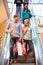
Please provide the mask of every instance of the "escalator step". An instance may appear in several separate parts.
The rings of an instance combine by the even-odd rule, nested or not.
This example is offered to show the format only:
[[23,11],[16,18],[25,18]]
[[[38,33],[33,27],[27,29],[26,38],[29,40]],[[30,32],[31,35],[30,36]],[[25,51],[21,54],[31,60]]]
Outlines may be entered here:
[[31,52],[28,54],[28,58],[32,58],[35,57],[34,52]]
[[[17,60],[18,63],[24,63],[25,62],[25,58],[23,56],[19,56]],[[30,63],[34,63],[35,61],[35,57],[31,57],[33,58],[28,58],[28,61],[26,62]]]
[[28,58],[28,63],[34,63],[35,62],[35,58]]
[[17,62],[24,62],[25,60],[24,56],[19,56],[17,60]]
[[34,63],[18,63],[14,64],[15,63],[9,65],[37,65]]
[[[31,51],[28,55],[27,59],[28,57],[28,63],[34,63],[35,62],[35,58],[34,51]],[[20,63],[24,63],[25,61],[25,60],[24,56],[18,56],[17,62]]]

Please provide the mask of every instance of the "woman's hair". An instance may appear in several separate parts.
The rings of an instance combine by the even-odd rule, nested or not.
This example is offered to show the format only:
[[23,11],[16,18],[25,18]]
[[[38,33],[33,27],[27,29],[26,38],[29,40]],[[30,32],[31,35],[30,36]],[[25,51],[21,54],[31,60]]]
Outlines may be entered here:
[[28,26],[30,26],[30,20],[26,19],[23,21],[27,21]]
[[[24,3],[23,6],[24,8],[23,9],[25,10],[25,5],[28,5],[28,3]],[[28,12],[28,7],[27,10]]]

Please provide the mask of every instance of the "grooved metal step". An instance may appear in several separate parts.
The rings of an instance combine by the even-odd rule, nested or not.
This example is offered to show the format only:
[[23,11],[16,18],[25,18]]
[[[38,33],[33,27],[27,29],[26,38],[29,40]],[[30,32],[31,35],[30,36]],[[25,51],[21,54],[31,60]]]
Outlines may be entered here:
[[[35,61],[35,56],[33,51],[29,53],[27,57],[28,59],[27,63],[28,62],[29,63],[34,63]],[[17,62],[20,63],[24,63],[25,61],[25,57],[23,56],[18,56]]]
[[28,55],[28,58],[32,58],[35,57],[33,50],[32,53],[31,51]]
[[34,50],[32,50],[28,55],[27,57],[28,59],[27,63],[25,63],[25,57],[23,56],[18,56],[17,61],[17,63],[16,64],[14,63],[9,65],[34,65],[35,65],[36,61],[35,63],[35,57]]
[[[25,58],[23,57],[19,57],[17,60],[18,63],[25,63]],[[30,63],[34,63],[35,62],[35,58],[34,57],[32,58],[28,58],[27,62]]]
[[18,63],[14,64],[14,63],[10,65],[35,65],[35,63]]

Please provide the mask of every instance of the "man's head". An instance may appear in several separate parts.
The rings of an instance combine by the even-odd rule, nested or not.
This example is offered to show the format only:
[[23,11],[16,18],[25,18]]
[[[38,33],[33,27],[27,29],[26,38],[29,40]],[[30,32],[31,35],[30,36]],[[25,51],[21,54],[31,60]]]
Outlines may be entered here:
[[19,15],[14,15],[13,20],[14,18],[14,22],[17,22],[19,17],[17,16]]

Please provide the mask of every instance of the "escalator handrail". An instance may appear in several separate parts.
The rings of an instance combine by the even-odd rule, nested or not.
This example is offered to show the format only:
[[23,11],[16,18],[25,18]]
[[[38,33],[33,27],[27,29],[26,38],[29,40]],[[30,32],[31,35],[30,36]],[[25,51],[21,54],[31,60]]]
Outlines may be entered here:
[[7,34],[5,34],[4,40],[3,44],[1,48],[1,54],[2,56],[2,52],[6,42],[7,38]]
[[[5,39],[4,39],[4,42],[2,47],[2,52],[1,52],[0,62],[3,62],[5,58],[5,61],[8,60],[8,63],[7,64],[9,64],[9,56],[10,56],[10,43],[7,42],[10,42],[10,38],[9,37],[10,35],[9,34],[5,34]],[[5,55],[5,54],[7,54]],[[8,58],[7,57],[8,56]],[[9,40],[8,39],[9,39]],[[8,44],[7,44],[8,43]],[[6,49],[7,49],[7,50]],[[7,55],[7,56],[6,55]],[[8,56],[9,55],[9,56]],[[5,56],[5,57],[4,56]],[[2,64],[2,63],[1,64]]]
[[[41,49],[42,49],[42,45],[39,35],[37,33],[37,38],[39,38],[40,42],[39,44]],[[35,54],[36,57],[36,62],[37,60],[36,64],[38,65],[38,61],[37,56]],[[34,44],[34,49],[35,53],[36,54],[35,47],[35,42]],[[41,50],[37,50],[39,51],[37,52],[39,57],[38,58],[40,57],[38,52]],[[36,33],[38,29],[36,25]],[[35,19],[34,18],[34,20],[35,20]],[[36,24],[36,23],[35,22],[35,24]]]
[[[39,34],[37,34],[38,35],[38,38],[40,40],[40,44],[39,45],[41,46],[39,48],[41,48],[41,51],[43,51],[43,45],[42,44],[41,38]],[[34,22],[36,26],[36,28],[38,32],[38,27],[37,27],[37,23],[38,21],[37,21],[36,16],[35,17],[33,16],[34,17]],[[31,10],[34,16],[34,10],[33,10],[33,5],[31,5]],[[43,59],[42,58],[43,58],[43,54],[42,54],[42,57],[41,60],[39,62],[42,61],[42,63],[38,65],[43,65]],[[36,56],[36,61],[37,61],[36,64],[37,65],[38,63],[37,63],[38,61],[37,61],[37,56],[36,56],[36,53],[35,56]],[[34,50],[35,50],[35,47],[34,47]],[[40,52],[40,50],[37,51]],[[37,53],[38,55],[39,53]],[[35,44],[35,43],[34,44]],[[43,52],[42,53],[43,53]],[[41,54],[40,54],[41,55]],[[40,57],[40,56],[39,56]]]

